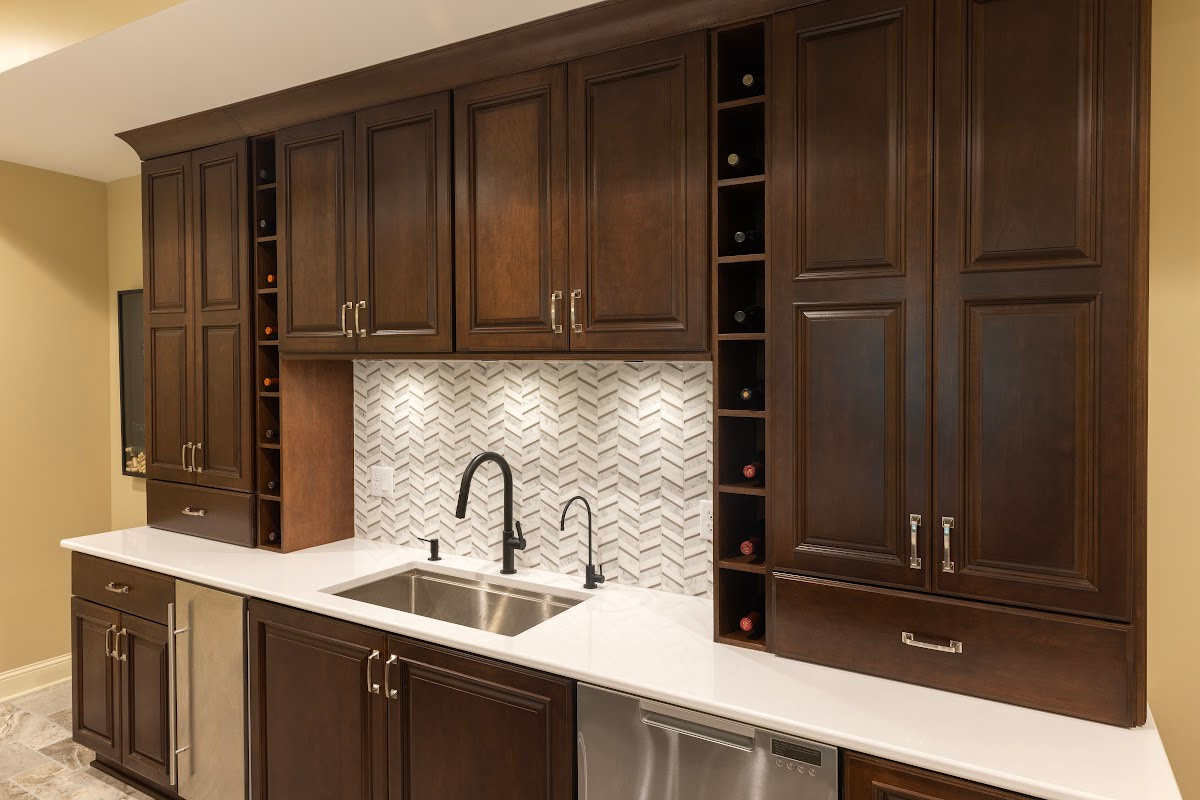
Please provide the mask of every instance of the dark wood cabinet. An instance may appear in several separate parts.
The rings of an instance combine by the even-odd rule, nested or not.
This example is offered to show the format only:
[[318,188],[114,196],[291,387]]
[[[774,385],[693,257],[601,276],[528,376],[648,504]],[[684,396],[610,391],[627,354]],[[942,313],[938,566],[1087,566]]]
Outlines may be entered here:
[[772,479],[782,484],[775,508],[773,555],[776,567],[905,587],[926,588],[930,585],[929,436],[929,375],[932,187],[929,179],[932,25],[930,1],[847,0],[809,6],[774,18],[774,186],[771,290],[778,299],[771,334],[773,358],[770,412],[777,436],[796,445],[773,449]]
[[247,492],[253,489],[253,414],[251,404],[251,293],[246,188],[246,144],[241,140],[182,155],[165,157],[143,165],[143,204],[148,478]]
[[842,758],[842,800],[1033,800],[1025,796],[947,776],[856,753],[846,752]]
[[450,110],[449,94],[443,93],[361,112],[357,116],[357,265],[356,318],[360,320],[359,352],[450,352],[453,348],[452,292],[453,282]]
[[168,630],[165,626],[127,615],[122,615],[119,641],[121,717],[120,762],[125,768],[158,785],[169,786],[171,753],[169,721],[170,686],[168,656]]
[[120,612],[74,597],[72,601],[72,695],[73,729],[75,740],[100,755],[119,761],[120,730],[118,664],[112,654],[114,636],[120,629]]
[[575,795],[574,754],[575,720],[572,682],[563,679],[432,646],[393,637],[389,639],[390,689],[398,695],[389,701],[389,772],[392,800],[472,800],[485,797],[495,800],[571,800]]
[[455,197],[457,324],[457,348],[462,351],[568,350],[568,331],[566,323],[568,208],[566,67],[558,66],[468,86],[455,91]]
[[276,171],[280,187],[277,204],[278,254],[281,265],[279,314],[281,318],[280,346],[282,351],[323,352],[354,352],[357,347],[353,324],[355,188],[355,123],[353,114],[278,131],[276,138]]
[[569,314],[571,349],[594,351],[703,351],[708,347],[708,229],[707,40],[703,31],[688,35],[606,53],[569,64],[570,263]]
[[386,636],[375,631],[288,608],[251,600],[248,615],[251,778],[252,795],[263,800],[300,800],[324,798],[379,800],[387,799],[386,711],[382,685]]

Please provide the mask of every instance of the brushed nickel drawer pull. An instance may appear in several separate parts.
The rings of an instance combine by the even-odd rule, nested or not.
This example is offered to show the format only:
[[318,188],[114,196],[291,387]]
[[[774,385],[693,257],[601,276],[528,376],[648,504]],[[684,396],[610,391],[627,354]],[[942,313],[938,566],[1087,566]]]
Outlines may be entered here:
[[380,654],[378,650],[373,650],[369,656],[365,663],[367,689],[369,694],[380,694],[380,684],[372,682],[372,676],[371,663],[380,659]]
[[955,564],[951,557],[951,531],[954,526],[954,518],[950,517],[943,517],[941,521],[943,530],[943,555],[942,572],[951,573],[955,572]]
[[552,330],[554,334],[561,334],[563,331],[563,327],[558,321],[558,305],[563,299],[563,291],[552,291],[550,298],[550,314]]
[[902,632],[901,640],[903,644],[918,648],[953,654],[961,654],[963,651],[963,642],[949,639],[949,644],[945,645],[921,641],[916,638],[913,633],[907,632]]
[[202,517],[206,516],[207,510],[202,508],[194,509],[189,506],[183,509],[182,512],[184,515],[198,517]]
[[909,518],[911,539],[910,546],[910,561],[909,565],[911,569],[918,570],[922,568],[923,560],[917,555],[918,551],[918,530],[922,523],[922,519],[921,515],[911,513]]
[[118,584],[114,582],[109,582],[105,587],[108,591],[119,594],[129,594],[131,590],[131,586],[124,584]]

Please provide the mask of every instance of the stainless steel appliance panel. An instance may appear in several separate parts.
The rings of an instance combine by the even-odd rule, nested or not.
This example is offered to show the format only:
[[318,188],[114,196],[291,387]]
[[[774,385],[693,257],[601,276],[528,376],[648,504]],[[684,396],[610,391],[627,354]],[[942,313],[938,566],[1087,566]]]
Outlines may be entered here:
[[834,747],[580,683],[577,697],[579,800],[785,800],[838,800],[838,752]]

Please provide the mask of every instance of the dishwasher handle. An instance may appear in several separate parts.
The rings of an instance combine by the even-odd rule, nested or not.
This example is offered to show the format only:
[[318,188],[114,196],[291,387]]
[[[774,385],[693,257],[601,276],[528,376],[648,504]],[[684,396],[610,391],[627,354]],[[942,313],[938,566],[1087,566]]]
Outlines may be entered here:
[[754,751],[755,728],[747,725],[643,699],[640,704],[641,720],[643,724],[697,739],[747,752]]

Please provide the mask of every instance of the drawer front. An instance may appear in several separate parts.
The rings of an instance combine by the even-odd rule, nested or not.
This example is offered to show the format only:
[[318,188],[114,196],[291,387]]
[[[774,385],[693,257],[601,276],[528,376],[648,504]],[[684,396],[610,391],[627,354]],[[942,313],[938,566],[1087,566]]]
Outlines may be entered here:
[[917,797],[926,800],[1034,800],[1025,795],[1020,795],[975,783],[856,753],[845,752],[842,761],[843,791],[841,800],[910,800]]
[[1137,724],[1133,670],[1135,639],[1131,626],[810,578],[773,573],[773,641],[777,655],[1126,727]]
[[250,547],[256,546],[256,527],[254,517],[254,495],[150,480],[147,487],[147,524],[152,527]]
[[131,566],[75,552],[72,556],[72,592],[74,596],[114,609],[165,625],[167,621],[167,606],[174,602],[175,583],[173,578]]

